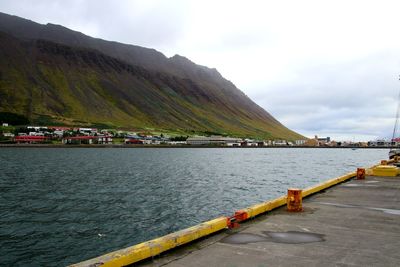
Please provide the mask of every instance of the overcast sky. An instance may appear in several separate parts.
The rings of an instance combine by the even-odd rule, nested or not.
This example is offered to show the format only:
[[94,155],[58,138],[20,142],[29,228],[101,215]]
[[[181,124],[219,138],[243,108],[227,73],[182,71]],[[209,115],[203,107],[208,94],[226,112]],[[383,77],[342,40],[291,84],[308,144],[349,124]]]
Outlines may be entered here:
[[238,1],[140,0],[113,1],[97,0],[1,0],[0,11],[30,19],[40,23],[53,22],[95,37],[148,47],[155,48],[169,57],[178,54],[185,56],[198,64],[218,69],[223,76],[231,81],[257,103],[288,127],[306,136],[330,136],[337,140],[370,140],[382,137],[391,137],[400,86],[398,78],[400,71],[400,1],[283,1]]

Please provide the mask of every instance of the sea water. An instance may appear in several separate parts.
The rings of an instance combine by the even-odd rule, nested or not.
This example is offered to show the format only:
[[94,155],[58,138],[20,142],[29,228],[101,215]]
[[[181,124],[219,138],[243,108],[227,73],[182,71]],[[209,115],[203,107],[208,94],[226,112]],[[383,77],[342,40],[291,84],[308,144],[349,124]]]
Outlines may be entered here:
[[259,148],[238,149],[210,148],[0,148],[0,266],[60,266],[74,263],[176,231],[216,217],[232,215],[235,210],[284,195],[288,187],[303,188],[331,178],[339,176],[363,166],[369,166],[387,158],[388,149],[361,149]]

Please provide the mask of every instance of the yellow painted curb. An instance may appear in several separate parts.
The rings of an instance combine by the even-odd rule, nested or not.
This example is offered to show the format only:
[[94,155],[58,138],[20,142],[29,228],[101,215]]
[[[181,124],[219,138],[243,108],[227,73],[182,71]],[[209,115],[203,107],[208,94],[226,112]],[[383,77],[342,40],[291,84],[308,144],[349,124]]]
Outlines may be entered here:
[[335,178],[331,179],[327,181],[305,189],[302,192],[303,197],[306,197],[313,194],[333,186],[339,183],[343,182],[352,178],[356,176],[356,172],[352,172],[345,175]]
[[130,247],[106,254],[102,256],[79,263],[71,265],[75,267],[90,266],[115,267],[124,266],[146,259],[181,245],[211,234],[226,228],[227,226],[227,217],[220,217],[197,225],[165,236],[135,245]]
[[284,196],[265,202],[254,205],[245,209],[242,210],[248,213],[248,218],[251,218],[266,212],[277,208],[286,204],[286,196]]

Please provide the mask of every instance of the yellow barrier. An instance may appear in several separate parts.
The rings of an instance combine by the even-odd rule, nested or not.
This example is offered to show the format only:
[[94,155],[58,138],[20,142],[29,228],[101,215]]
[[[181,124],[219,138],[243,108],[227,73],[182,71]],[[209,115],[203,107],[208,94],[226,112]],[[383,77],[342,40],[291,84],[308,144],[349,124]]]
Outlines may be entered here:
[[261,203],[254,205],[245,209],[243,209],[247,214],[247,218],[251,218],[266,212],[277,208],[286,204],[286,196],[281,196],[283,197],[276,198],[276,199]]
[[399,173],[399,168],[395,166],[391,165],[377,165],[379,166],[375,166],[372,170],[372,175],[375,176],[383,176],[394,177],[398,175]]
[[304,189],[302,192],[303,197],[306,197],[313,194],[328,188],[332,186],[350,179],[356,176],[356,172],[352,172],[345,175],[335,178],[308,188]]
[[114,267],[125,266],[159,254],[163,252],[192,241],[219,231],[227,227],[227,217],[220,217],[213,220],[205,222],[195,226],[149,241],[135,245],[130,247],[106,254],[102,256],[79,263],[70,266],[76,267],[91,266]]

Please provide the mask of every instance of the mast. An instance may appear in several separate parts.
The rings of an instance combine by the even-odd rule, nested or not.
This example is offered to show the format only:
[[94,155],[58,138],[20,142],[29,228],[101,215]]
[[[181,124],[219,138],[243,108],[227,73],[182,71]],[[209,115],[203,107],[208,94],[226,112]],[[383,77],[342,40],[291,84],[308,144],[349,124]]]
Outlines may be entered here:
[[[400,109],[400,90],[399,93],[397,103],[397,108],[395,122],[393,131],[392,138],[391,142],[393,142],[394,138],[395,138],[396,132],[398,125]],[[392,150],[392,145],[391,148],[390,150]],[[399,79],[400,81],[400,76]]]

